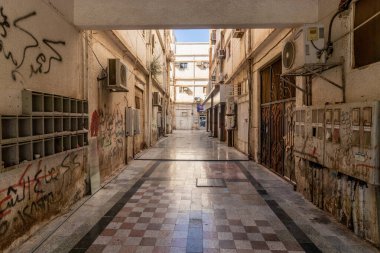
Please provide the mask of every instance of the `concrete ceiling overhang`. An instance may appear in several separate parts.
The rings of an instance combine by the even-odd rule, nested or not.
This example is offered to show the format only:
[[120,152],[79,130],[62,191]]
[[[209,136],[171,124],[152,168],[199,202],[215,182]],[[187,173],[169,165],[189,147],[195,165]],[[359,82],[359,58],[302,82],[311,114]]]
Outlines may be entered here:
[[249,28],[291,27],[307,23],[315,23],[318,19],[318,0],[47,0],[59,11],[76,26],[82,29],[99,29],[103,30],[130,29],[195,28]]

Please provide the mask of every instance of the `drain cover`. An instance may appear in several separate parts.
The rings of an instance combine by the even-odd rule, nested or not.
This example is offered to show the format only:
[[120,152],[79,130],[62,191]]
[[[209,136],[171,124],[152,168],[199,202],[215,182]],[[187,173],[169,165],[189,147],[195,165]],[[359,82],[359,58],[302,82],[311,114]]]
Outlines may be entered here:
[[196,182],[196,186],[199,187],[226,187],[226,183],[225,183],[224,179],[209,179],[197,178]]

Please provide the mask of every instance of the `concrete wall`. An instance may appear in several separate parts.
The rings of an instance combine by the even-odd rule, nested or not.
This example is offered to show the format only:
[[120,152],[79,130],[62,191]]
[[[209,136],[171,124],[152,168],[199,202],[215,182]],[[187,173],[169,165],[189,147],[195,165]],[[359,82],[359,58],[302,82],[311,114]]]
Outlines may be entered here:
[[[152,106],[152,92],[156,91],[161,93],[166,107],[162,110],[164,114],[171,105],[169,99],[164,96],[169,83],[167,64],[168,60],[165,49],[170,41],[167,37],[170,33],[162,31],[80,31],[69,22],[65,12],[59,13],[49,1],[31,0],[20,5],[20,1],[3,1],[0,5],[0,90],[0,115],[22,115],[22,90],[26,89],[84,100],[88,100],[88,115],[89,119],[88,146],[25,162],[0,170],[0,248],[4,250],[10,247],[15,247],[55,216],[69,211],[70,206],[87,194],[97,189],[139,152],[143,148],[155,143],[158,138],[158,129],[154,120],[157,116],[157,107]],[[128,84],[129,92],[111,92],[105,88],[107,82],[105,71],[108,58],[119,58],[128,68]],[[137,106],[136,98],[140,98],[141,118],[141,134],[131,137],[125,137],[125,108]],[[149,67],[154,55],[159,57],[159,62],[163,71],[153,78],[149,77]],[[151,34],[155,35],[155,47],[152,51]],[[5,144],[1,140],[0,147]]]
[[[0,87],[2,91],[0,97],[0,115],[21,115],[22,109],[21,90],[27,89],[66,96],[81,99],[87,99],[83,78],[83,34],[67,22],[47,4],[38,0],[33,0],[21,3],[9,1],[0,3],[1,12]],[[37,230],[40,226],[57,214],[67,211],[71,205],[84,196],[88,190],[89,183],[88,176],[88,156],[86,147],[27,162],[1,171],[0,184],[0,248],[3,250],[10,246],[19,243]]]

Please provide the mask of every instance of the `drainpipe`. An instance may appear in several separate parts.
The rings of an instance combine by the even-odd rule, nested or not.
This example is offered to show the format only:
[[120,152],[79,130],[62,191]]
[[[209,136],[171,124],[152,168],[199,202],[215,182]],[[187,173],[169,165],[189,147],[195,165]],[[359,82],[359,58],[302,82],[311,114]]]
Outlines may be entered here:
[[[253,93],[253,89],[252,84],[253,86],[252,77],[252,60],[249,56],[248,61],[248,83],[249,101],[249,105],[248,112],[249,116],[248,125],[248,157],[251,161],[253,158],[251,144],[251,138],[252,118],[252,111]],[[252,49],[251,40],[251,29],[249,29],[248,32],[248,51],[250,54]]]

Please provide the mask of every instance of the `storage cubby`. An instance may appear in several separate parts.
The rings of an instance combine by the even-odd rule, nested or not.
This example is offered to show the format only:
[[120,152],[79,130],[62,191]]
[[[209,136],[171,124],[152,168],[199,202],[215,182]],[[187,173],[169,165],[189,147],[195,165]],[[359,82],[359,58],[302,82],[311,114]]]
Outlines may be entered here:
[[33,117],[32,120],[32,132],[33,136],[39,135],[43,135],[44,133],[44,122],[42,116],[41,118],[37,118]]
[[63,120],[63,131],[71,131],[71,121],[70,117],[64,117]]
[[32,118],[30,117],[19,117],[18,120],[18,136],[21,137],[27,137],[32,136]]
[[44,117],[44,134],[49,134],[54,133],[54,119],[51,117]]
[[33,91],[32,96],[32,112],[37,112],[35,113],[43,112],[44,110],[44,98],[43,94],[39,93],[34,93]]
[[52,139],[45,139],[44,142],[44,155],[46,156],[53,155],[54,153],[54,139],[50,138]]
[[7,115],[5,116],[0,116],[1,127],[0,134],[0,140],[3,140],[0,144],[1,153],[0,154],[0,167],[6,168],[37,159],[88,145],[88,135],[87,131],[89,127],[88,110],[88,101],[51,94],[36,92],[29,90],[22,90],[22,115],[16,116]]
[[88,102],[87,101],[83,101],[83,112],[84,114],[88,114]]
[[34,141],[32,142],[33,148],[33,159],[38,159],[44,156],[44,144],[43,140],[37,140],[39,141]]
[[63,99],[63,112],[66,113],[70,113],[70,99],[65,97]]
[[62,132],[63,130],[63,118],[61,117],[54,117],[54,132],[57,133]]
[[78,129],[77,117],[73,117],[70,119],[71,123],[71,131],[77,131]]
[[55,153],[59,153],[63,151],[63,140],[62,136],[58,136],[60,137],[55,137],[54,140],[54,149]]
[[82,100],[78,100],[77,103],[77,113],[83,113],[83,101]]
[[54,96],[54,112],[63,112],[63,97],[59,96]]
[[71,135],[71,149],[75,149],[78,148],[78,139],[77,135]]
[[70,112],[73,113],[77,113],[77,100],[75,99],[70,99]]
[[54,102],[53,95],[48,94],[44,94],[44,112],[53,112],[54,108]]
[[6,117],[6,116],[1,118],[2,137],[2,139],[8,139],[17,138],[18,134],[18,122],[17,117]]
[[83,119],[84,123],[83,121],[84,129],[84,130],[88,130],[89,128],[89,121],[88,117],[84,117]]
[[23,143],[19,143],[19,162],[21,163],[34,160],[33,159],[33,153],[32,146],[32,142],[25,142]]
[[84,128],[84,118],[82,117],[78,117],[77,120],[77,127],[78,125],[77,129],[79,130],[83,130]]
[[79,147],[83,147],[84,145],[84,134],[79,134],[78,137],[78,145]]
[[71,149],[71,136],[69,135],[65,135],[67,136],[63,136],[63,151],[66,151]]
[[2,163],[4,168],[13,166],[18,164],[18,153],[17,144],[10,144],[12,145],[8,145],[2,146],[1,150],[2,154]]
[[88,141],[88,134],[86,133],[82,136],[84,136],[84,146],[87,146],[89,144]]

